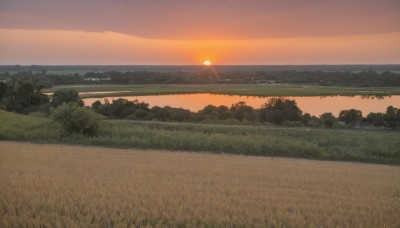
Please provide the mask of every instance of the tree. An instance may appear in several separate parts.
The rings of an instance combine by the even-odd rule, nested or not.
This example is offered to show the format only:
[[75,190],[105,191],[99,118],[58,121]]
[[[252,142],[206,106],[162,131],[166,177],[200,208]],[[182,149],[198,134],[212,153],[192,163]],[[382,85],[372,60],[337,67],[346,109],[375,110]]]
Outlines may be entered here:
[[232,105],[230,109],[230,110],[234,117],[240,121],[246,120],[250,121],[254,121],[257,120],[256,113],[254,112],[254,108],[250,106],[247,106],[245,102],[239,102],[237,103]]
[[199,117],[203,120],[206,119],[217,119],[218,117],[218,109],[217,107],[212,105],[208,105],[198,112]]
[[136,108],[130,107],[129,103],[130,101],[126,99],[120,98],[119,99],[113,100],[112,99],[112,103],[107,106],[107,109],[106,109],[104,114],[108,116],[121,119],[133,114]]
[[173,108],[165,107],[165,109],[167,109],[169,113],[170,120],[175,121],[181,122],[186,120],[190,120],[192,119],[192,115],[193,113],[189,110],[184,109],[180,108]]
[[151,111],[153,114],[153,118],[157,119],[158,120],[165,121],[170,119],[170,114],[167,108],[171,108],[167,106],[163,108],[162,108],[158,106],[154,106],[151,110]]
[[396,108],[392,107],[394,106],[388,106],[386,112],[384,115],[384,119],[387,127],[393,130],[397,129],[400,125],[400,110]]
[[229,108],[226,106],[222,105],[217,108],[218,115],[218,119],[221,120],[225,120],[229,118],[230,116]]
[[86,107],[82,107],[73,101],[68,103],[64,103],[56,108],[51,116],[54,122],[60,123],[63,127],[66,132],[70,134],[73,133],[81,133],[85,135],[92,136],[98,136],[100,129],[100,119],[95,112],[90,109]]
[[366,120],[369,123],[374,125],[375,126],[383,126],[385,124],[384,113],[372,113],[372,112],[368,114]]
[[0,83],[0,100],[1,102],[1,98],[6,94],[7,86],[5,83],[1,82]]
[[281,98],[270,98],[262,107],[260,111],[260,118],[261,122],[268,121],[273,123],[280,124],[285,121],[300,121],[302,117],[302,112],[297,105],[297,103],[293,100]]
[[41,106],[49,102],[48,96],[40,92],[43,87],[36,85],[24,80],[20,80],[13,78],[6,84],[0,85],[1,89],[0,94],[1,92],[1,104],[7,109],[5,110],[14,111],[20,113],[28,113],[37,109]]
[[320,120],[325,126],[330,128],[331,127],[333,126],[336,121],[335,115],[334,117],[333,114],[329,112],[328,113],[324,113],[321,115],[320,116]]
[[306,113],[302,116],[301,121],[303,124],[308,124],[311,120],[312,118],[310,114],[308,113]]
[[51,102],[54,107],[57,107],[63,104],[63,103],[74,102],[78,104],[79,106],[83,106],[84,104],[84,103],[79,97],[79,93],[76,91],[72,89],[62,89],[54,92],[53,95],[52,102]]
[[353,125],[361,121],[363,116],[362,117],[362,112],[359,110],[353,109],[349,109],[351,110],[342,110],[339,114],[338,120],[343,121],[347,124],[353,124]]
[[97,110],[102,106],[101,101],[98,100],[94,102],[91,107],[92,107],[92,109],[96,111]]
[[136,119],[151,119],[152,110],[149,108],[149,104],[144,102],[139,102],[138,100],[130,101],[126,99],[120,98],[115,100],[112,100],[112,104],[106,98],[103,105],[100,101],[95,101],[92,105],[92,109],[97,112],[109,117],[123,119],[123,118]]

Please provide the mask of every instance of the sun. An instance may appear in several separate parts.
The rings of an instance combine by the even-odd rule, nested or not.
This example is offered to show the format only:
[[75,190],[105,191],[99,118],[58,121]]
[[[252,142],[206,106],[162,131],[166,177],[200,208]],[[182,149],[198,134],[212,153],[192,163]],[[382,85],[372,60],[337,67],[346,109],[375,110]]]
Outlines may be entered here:
[[202,63],[206,66],[210,66],[212,64],[210,60],[206,60]]

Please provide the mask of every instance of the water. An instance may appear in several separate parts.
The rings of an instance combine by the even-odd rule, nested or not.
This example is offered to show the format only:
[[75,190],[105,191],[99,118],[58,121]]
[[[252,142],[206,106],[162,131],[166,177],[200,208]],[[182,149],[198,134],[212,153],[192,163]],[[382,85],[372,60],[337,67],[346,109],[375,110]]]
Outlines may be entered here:
[[[364,116],[371,112],[385,112],[387,107],[391,105],[398,108],[400,107],[400,95],[395,96],[379,98],[374,97],[366,98],[358,96],[351,97],[347,96],[317,97],[285,97],[296,101],[299,107],[303,112],[318,116],[325,112],[330,112],[337,116],[341,110],[350,109],[354,108],[355,109],[361,110]],[[261,97],[249,96],[227,95],[201,94],[181,94],[179,95],[165,95],[143,96],[122,96],[122,98],[132,101],[136,99],[142,102],[149,103],[151,107],[156,106],[164,107],[165,106],[188,109],[192,111],[198,111],[209,105],[219,106],[224,105],[229,107],[233,104],[242,101],[246,102],[246,104],[255,108],[259,108],[272,97]],[[91,106],[92,103],[99,100],[103,103],[105,98],[111,102],[113,99],[117,99],[120,97],[106,97],[104,98],[89,98],[83,99],[86,105]]]

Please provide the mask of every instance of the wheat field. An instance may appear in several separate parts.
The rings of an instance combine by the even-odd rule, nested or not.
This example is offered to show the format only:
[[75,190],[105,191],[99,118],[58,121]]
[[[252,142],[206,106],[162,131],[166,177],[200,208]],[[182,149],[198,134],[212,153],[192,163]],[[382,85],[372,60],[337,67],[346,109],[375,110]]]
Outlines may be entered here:
[[400,227],[400,167],[394,166],[338,162],[332,162],[216,154],[161,151],[117,149],[0,141],[0,227],[128,227],[149,226],[158,227],[181,226],[195,227],[208,226],[304,227]]

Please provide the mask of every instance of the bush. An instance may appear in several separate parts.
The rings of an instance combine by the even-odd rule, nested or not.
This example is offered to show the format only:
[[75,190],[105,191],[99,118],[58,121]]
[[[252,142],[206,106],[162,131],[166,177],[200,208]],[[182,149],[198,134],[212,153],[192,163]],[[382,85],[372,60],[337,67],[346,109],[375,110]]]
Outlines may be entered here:
[[282,124],[285,121],[300,121],[302,118],[302,112],[297,105],[297,103],[293,100],[281,98],[272,98],[268,100],[268,102],[264,104],[260,110],[260,118],[261,122],[267,121],[278,124]]
[[61,123],[66,131],[71,134],[72,133],[81,133],[85,135],[92,136],[96,136],[99,134],[100,126],[100,120],[99,116],[91,110],[84,107],[80,107],[77,103],[69,102],[70,103],[65,103],[56,108],[51,116],[54,122]]
[[51,102],[54,107],[57,107],[63,104],[63,103],[74,102],[78,103],[80,107],[84,105],[84,103],[79,97],[79,93],[76,91],[72,89],[62,89],[54,92],[53,95],[52,102]]
[[320,116],[320,122],[327,127],[331,128],[335,123],[336,121],[336,119],[332,113],[328,112],[329,113],[324,113],[321,115]]
[[347,124],[352,124],[354,125],[362,120],[363,116],[362,117],[362,112],[359,110],[353,109],[349,109],[351,110],[342,110],[339,115],[338,120],[343,121]]
[[392,107],[394,106],[388,106],[386,112],[384,115],[385,124],[389,129],[394,130],[399,128],[400,126],[400,109],[396,108]]
[[302,116],[301,121],[303,124],[307,124],[312,120],[312,116],[308,113],[306,113]]
[[375,126],[384,126],[385,122],[384,116],[385,117],[384,113],[372,113],[372,112],[367,115],[366,122],[367,122],[374,125]]

